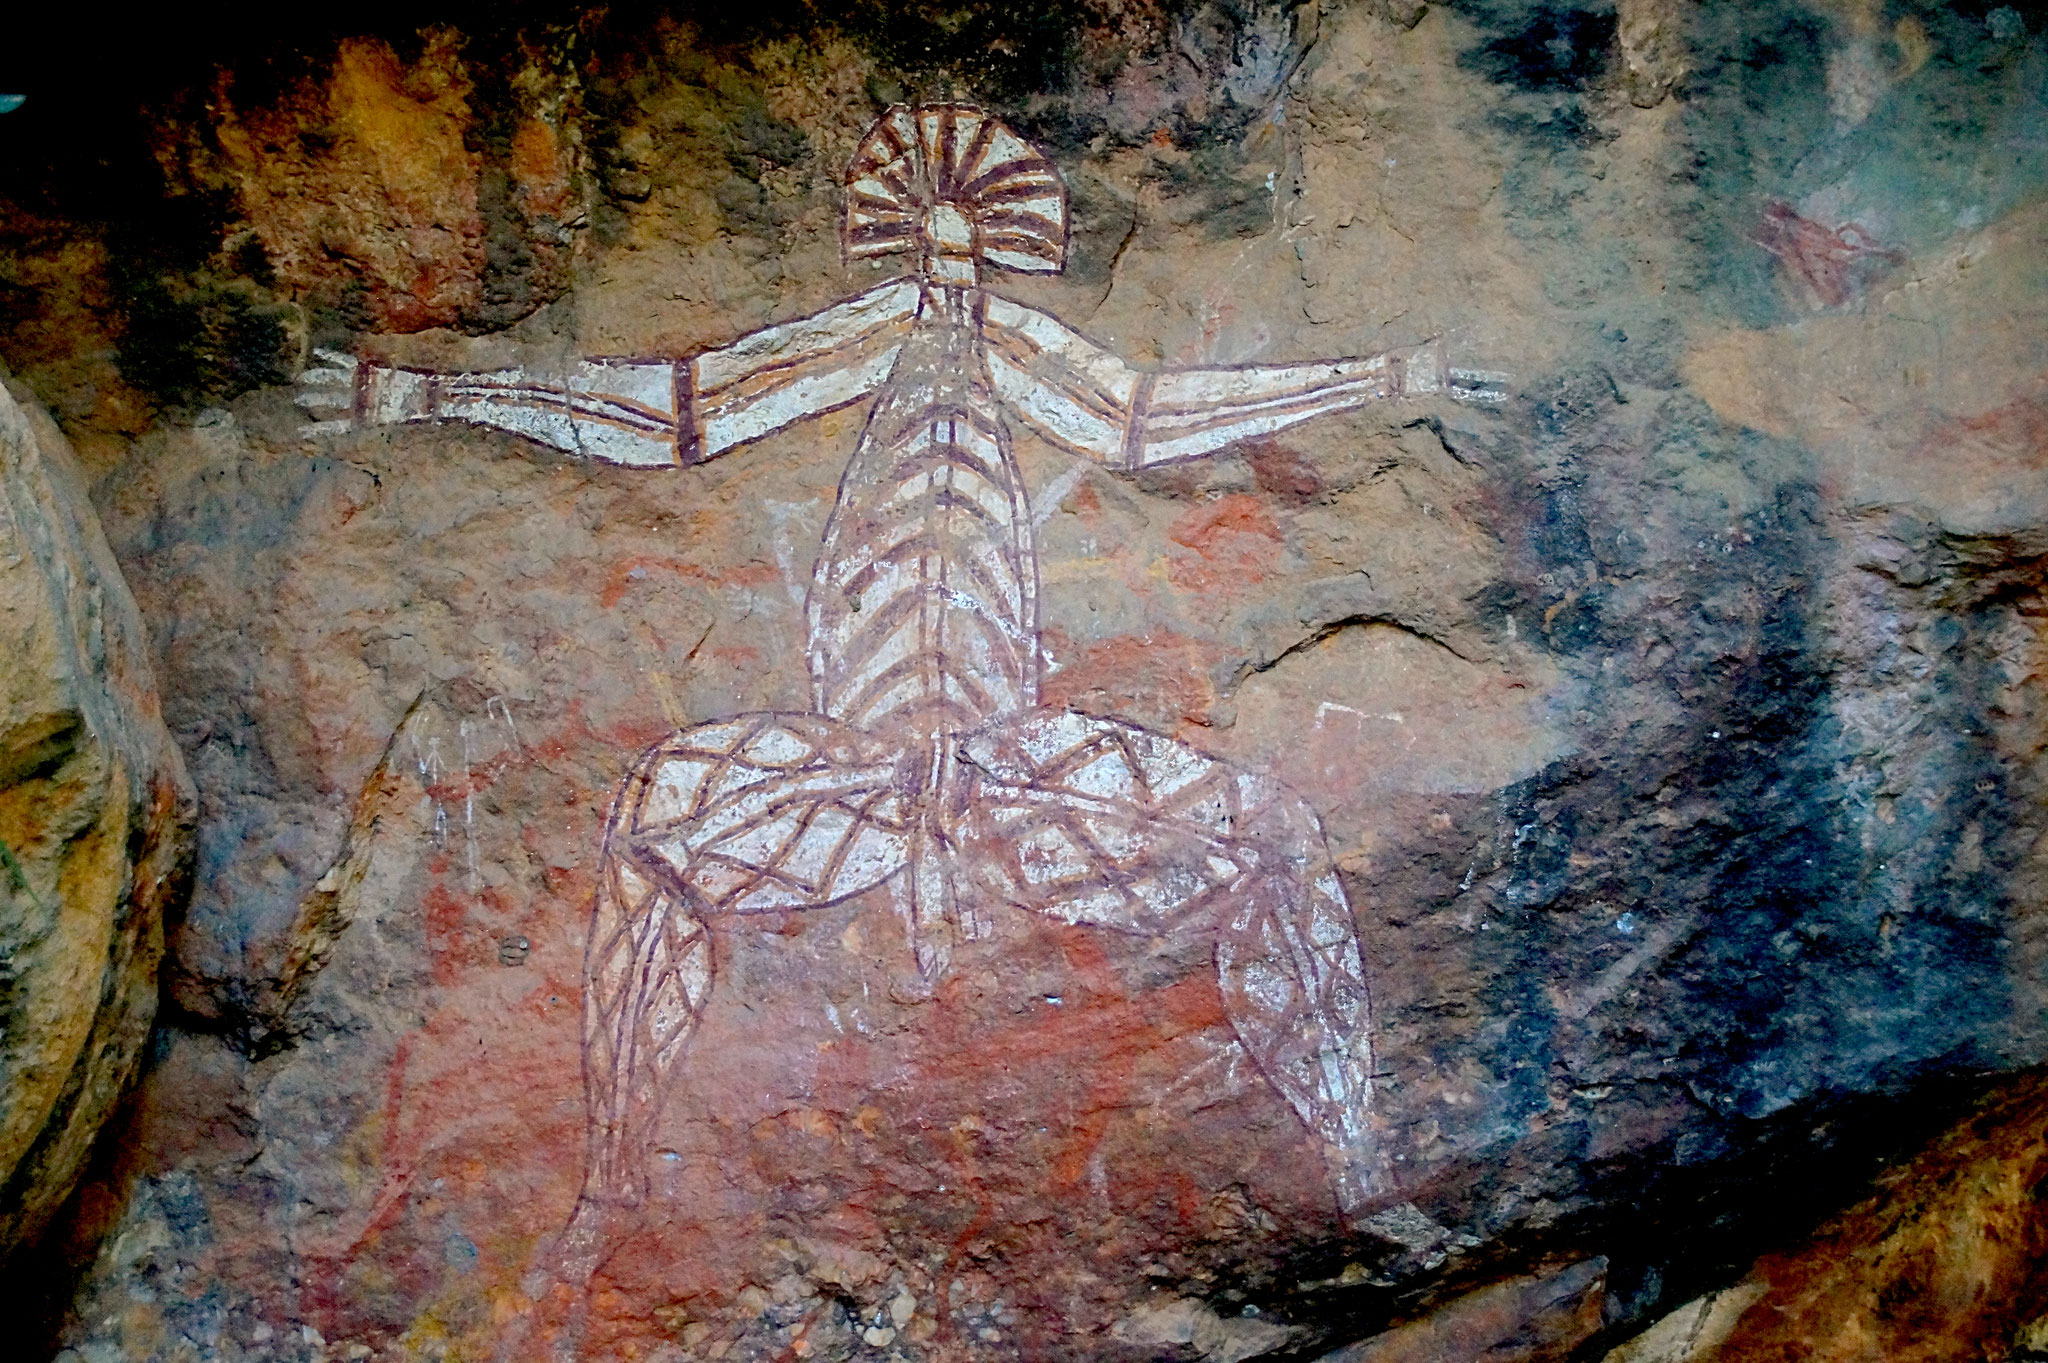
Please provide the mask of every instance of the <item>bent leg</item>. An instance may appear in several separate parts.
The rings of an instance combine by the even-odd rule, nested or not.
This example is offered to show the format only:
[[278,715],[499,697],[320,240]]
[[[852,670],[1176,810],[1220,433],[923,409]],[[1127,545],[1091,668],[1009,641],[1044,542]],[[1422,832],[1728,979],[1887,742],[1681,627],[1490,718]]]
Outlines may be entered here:
[[1255,1063],[1325,1148],[1341,1204],[1348,1213],[1384,1191],[1383,1158],[1368,1126],[1372,1072],[1369,989],[1353,917],[1314,812],[1270,778],[1243,771],[1134,724],[1058,711],[1037,711],[996,721],[964,739],[959,754],[972,770],[960,832],[961,878],[1001,901],[1072,922],[1140,932],[1195,930],[1213,933],[1223,999],[1236,1033]]
[[670,890],[645,878],[607,848],[587,952],[584,1006],[584,1069],[588,1135],[584,1196],[637,1207],[647,1191],[646,1154],[652,1144],[652,1125],[674,1071],[708,999],[715,971],[710,938],[702,920]]
[[677,898],[687,898],[705,914],[774,912],[823,906],[851,897],[890,877],[903,866],[913,819],[908,800],[916,778],[903,754],[834,719],[810,714],[761,713],[681,730],[643,755],[622,786],[607,837],[607,849]]
[[574,1286],[587,1282],[601,1260],[609,1222],[620,1212],[645,1203],[654,1124],[672,1077],[709,997],[715,967],[709,933],[686,901],[641,875],[613,849],[608,835],[586,949],[582,1023],[586,1128],[583,1184],[569,1222],[550,1253],[547,1273]]
[[656,1121],[711,991],[715,967],[707,918],[820,907],[868,890],[901,871],[910,830],[895,783],[898,764],[863,735],[833,720],[813,715],[754,714],[680,730],[641,756],[619,788],[608,823],[585,963],[583,1057],[587,1111],[586,1170],[578,1206],[557,1255],[561,1276],[586,1279],[594,1269],[604,1220],[612,1210],[645,1202]]

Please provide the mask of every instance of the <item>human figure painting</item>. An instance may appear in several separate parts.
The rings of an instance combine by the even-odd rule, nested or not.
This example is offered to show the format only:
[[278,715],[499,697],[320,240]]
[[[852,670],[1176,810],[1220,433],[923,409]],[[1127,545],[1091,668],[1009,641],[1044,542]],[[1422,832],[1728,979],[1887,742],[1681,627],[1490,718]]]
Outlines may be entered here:
[[805,605],[811,709],[731,715],[677,730],[637,758],[617,791],[607,823],[587,954],[582,1028],[588,1132],[582,1191],[555,1258],[564,1277],[589,1277],[610,1215],[648,1199],[655,1123],[719,977],[710,926],[728,916],[804,913],[873,893],[889,896],[926,982],[944,975],[957,944],[986,936],[996,915],[1025,912],[1087,929],[1148,936],[1194,934],[1211,943],[1224,1007],[1242,1048],[1322,1147],[1338,1204],[1349,1214],[1386,1198],[1387,1164],[1369,1125],[1374,1069],[1369,979],[1353,912],[1313,810],[1265,774],[1231,765],[1138,724],[1041,705],[1038,547],[1012,440],[1013,423],[1070,455],[1122,471],[1202,458],[1323,415],[1418,397],[1498,402],[1500,375],[1447,367],[1440,343],[1355,359],[1140,371],[1064,324],[989,287],[990,273],[1058,274],[1068,250],[1067,192],[1055,163],[982,109],[958,103],[890,108],[864,137],[847,172],[842,241],[848,259],[907,255],[915,270],[823,310],[682,359],[590,359],[567,373],[433,373],[371,364],[332,352],[301,380],[317,434],[407,422],[463,422],[508,431],[576,457],[680,471],[808,419],[864,402],[872,404],[820,544]]

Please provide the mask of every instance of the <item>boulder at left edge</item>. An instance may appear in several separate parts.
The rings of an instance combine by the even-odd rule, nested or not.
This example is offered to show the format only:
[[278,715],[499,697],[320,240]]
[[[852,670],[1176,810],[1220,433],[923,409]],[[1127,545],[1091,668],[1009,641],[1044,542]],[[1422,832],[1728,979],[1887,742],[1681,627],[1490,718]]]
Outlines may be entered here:
[[189,887],[195,819],[193,790],[163,720],[141,618],[89,504],[76,458],[48,416],[0,387],[0,1257],[33,1241],[68,1194],[97,1133],[137,1070],[156,1010],[164,918]]

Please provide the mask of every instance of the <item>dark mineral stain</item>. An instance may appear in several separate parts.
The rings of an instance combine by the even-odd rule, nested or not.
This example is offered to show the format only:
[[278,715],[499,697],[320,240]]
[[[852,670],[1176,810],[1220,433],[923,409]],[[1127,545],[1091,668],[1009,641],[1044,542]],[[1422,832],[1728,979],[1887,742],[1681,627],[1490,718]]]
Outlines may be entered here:
[[808,149],[808,138],[801,128],[773,117],[763,103],[749,102],[738,108],[725,130],[730,143],[727,156],[735,171],[757,181],[767,170],[794,165]]
[[[1487,1120],[1545,1142],[1619,1198],[1607,1211],[1633,1311],[1649,1315],[1812,1215],[1953,1105],[1940,1098],[1932,1115],[1901,1112],[1898,1095],[1964,1085],[2010,1004],[1999,943],[2013,848],[1985,839],[1977,873],[1951,869],[2016,801],[1986,734],[1998,673],[1987,661],[2006,614],[2030,607],[2035,562],[2014,546],[1946,550],[1928,530],[1911,583],[1881,584],[1902,619],[1937,621],[1921,643],[1940,674],[1927,694],[1887,693],[1864,666],[1836,659],[1842,641],[1830,588],[1845,532],[1765,438],[1726,427],[1680,391],[1618,384],[1606,369],[1592,366],[1529,385],[1498,436],[1463,437],[1459,456],[1488,468],[1499,493],[1486,514],[1511,566],[1476,605],[1507,616],[1584,688],[1572,723],[1578,751],[1454,815],[1461,844],[1452,856],[1421,855],[1378,889],[1380,902],[1406,901],[1410,932],[1456,921],[1440,949],[1464,953],[1494,1028],[1462,1040],[1462,1057],[1489,1074]],[[1839,716],[1908,700],[1928,711],[1929,739],[1887,770],[1920,795],[1897,799],[1895,822],[1874,821],[1843,773],[1870,761]],[[1611,1171],[1574,1143],[1632,1104],[1645,1112],[1684,1112],[1665,1145],[1613,1158]],[[1679,488],[1703,464],[1754,489],[1748,512]],[[1432,1212],[1484,1220],[1492,1188],[1483,1162]],[[1584,1088],[1586,1121],[1547,1125],[1533,1114],[1573,1110]],[[1757,1200],[1755,1187],[1799,1180],[1798,1196]]]
[[165,280],[142,284],[128,296],[127,325],[119,347],[120,368],[128,381],[170,403],[223,401],[259,387],[288,382],[298,353],[287,328],[288,312],[229,286],[184,287]]
[[1518,27],[1466,54],[1461,63],[1494,81],[1534,92],[1579,91],[1601,76],[1615,49],[1617,18],[1611,10],[1540,6],[1524,14]]
[[872,42],[908,73],[940,66],[972,74],[990,96],[1008,101],[1064,86],[1086,7],[1072,0],[1056,0],[1042,4],[1003,6],[965,5],[938,0],[873,0],[856,11]]
[[126,320],[117,352],[124,378],[160,399],[175,404],[225,400],[264,385],[287,382],[298,354],[289,328],[290,310],[276,303],[251,276],[270,273],[260,245],[250,236],[225,253],[220,249],[233,211],[224,194],[189,194],[165,200],[146,220],[117,221],[107,233],[111,283]]

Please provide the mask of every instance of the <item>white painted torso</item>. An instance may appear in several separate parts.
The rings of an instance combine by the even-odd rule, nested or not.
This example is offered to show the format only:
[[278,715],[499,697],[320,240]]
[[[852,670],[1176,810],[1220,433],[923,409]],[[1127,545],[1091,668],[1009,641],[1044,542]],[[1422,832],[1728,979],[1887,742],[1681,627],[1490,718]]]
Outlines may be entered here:
[[872,732],[928,739],[970,730],[992,715],[1021,711],[1037,704],[1039,661],[1036,551],[1026,497],[989,369],[981,326],[986,297],[977,289],[926,285],[917,317],[877,397],[824,535],[807,605],[810,663],[819,711]]

